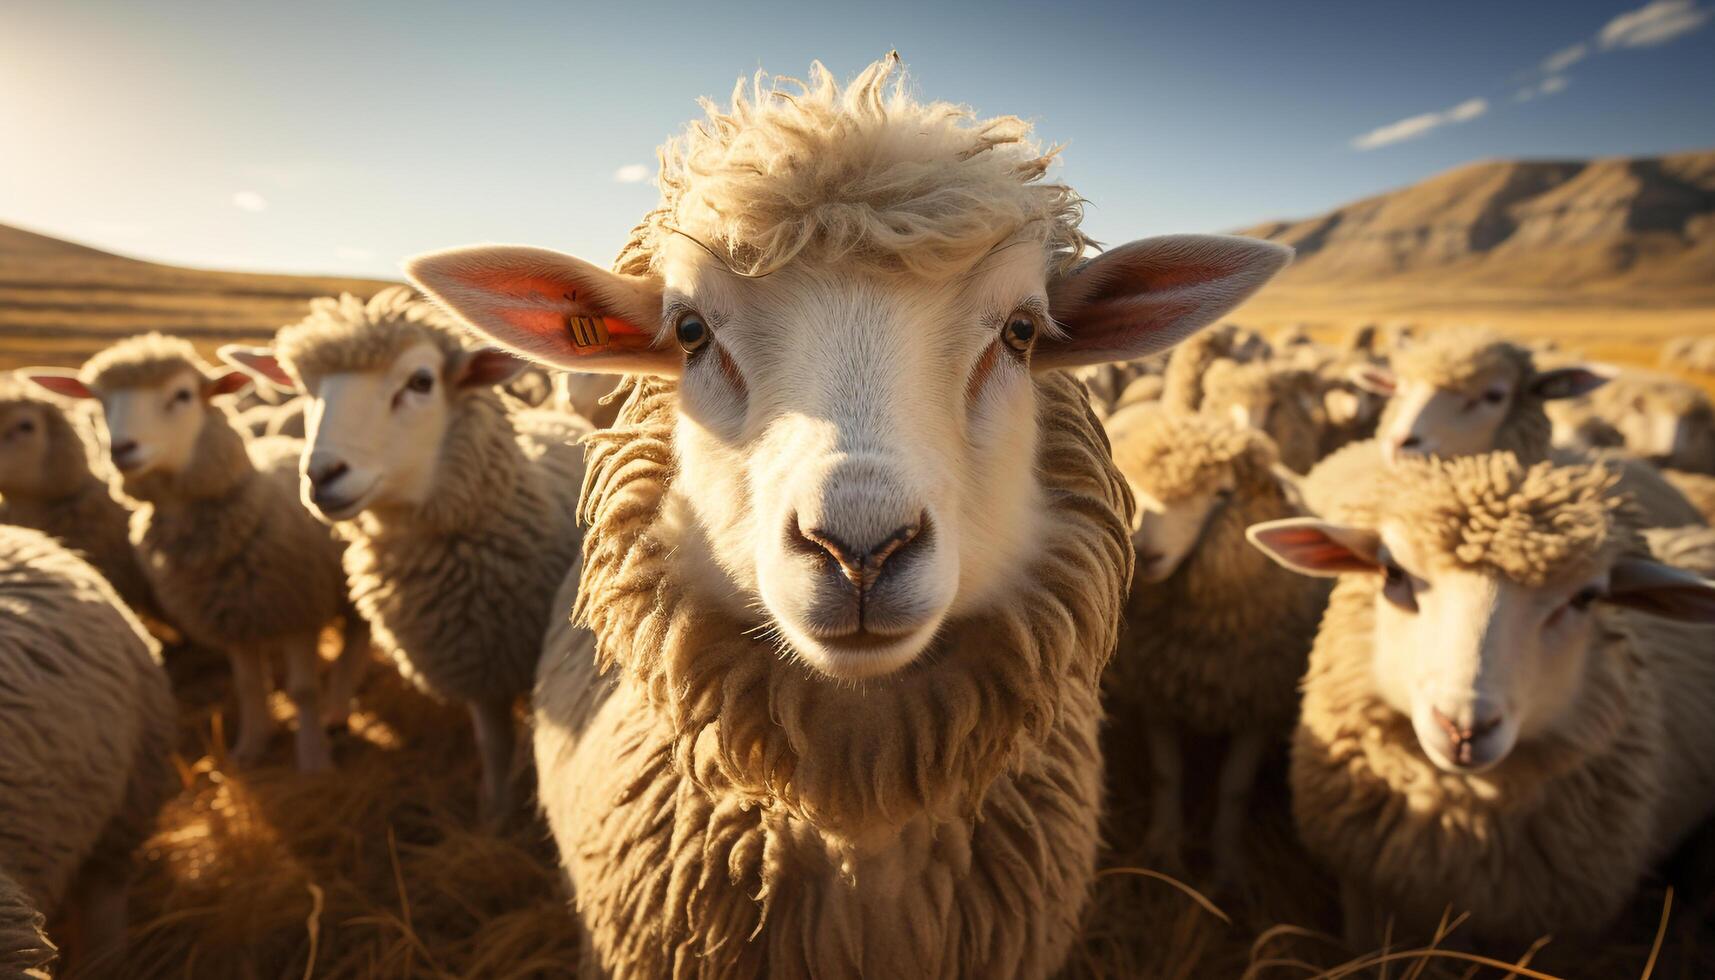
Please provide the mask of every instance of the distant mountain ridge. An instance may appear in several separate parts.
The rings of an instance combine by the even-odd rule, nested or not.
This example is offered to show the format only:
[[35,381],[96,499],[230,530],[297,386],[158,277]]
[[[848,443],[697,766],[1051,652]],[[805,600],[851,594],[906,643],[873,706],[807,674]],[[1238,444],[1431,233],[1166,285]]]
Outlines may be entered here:
[[1639,289],[1715,292],[1715,149],[1651,157],[1542,161],[1486,161],[1459,167],[1405,188],[1366,198],[1308,219],[1264,223],[1239,232],[1295,246],[1299,258],[1282,278],[1283,284],[1313,285],[1394,279],[1612,292]]

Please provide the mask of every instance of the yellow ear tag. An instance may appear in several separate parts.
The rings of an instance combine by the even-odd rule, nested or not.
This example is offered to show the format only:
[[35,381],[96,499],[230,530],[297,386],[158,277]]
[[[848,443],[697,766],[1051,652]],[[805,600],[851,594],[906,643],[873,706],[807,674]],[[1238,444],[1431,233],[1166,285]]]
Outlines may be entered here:
[[605,317],[592,317],[568,315],[566,319],[566,328],[575,349],[582,351],[602,349],[609,345],[610,337]]

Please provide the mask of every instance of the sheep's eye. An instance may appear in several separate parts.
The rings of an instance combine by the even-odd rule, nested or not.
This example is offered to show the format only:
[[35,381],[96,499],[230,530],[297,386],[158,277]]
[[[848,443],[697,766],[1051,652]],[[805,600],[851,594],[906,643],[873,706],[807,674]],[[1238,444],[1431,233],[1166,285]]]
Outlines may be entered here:
[[426,394],[433,389],[434,379],[432,373],[425,369],[419,369],[411,375],[406,384],[407,390],[421,394]]
[[1215,495],[1218,500],[1224,502],[1229,500],[1234,496],[1235,492],[1234,488],[1226,487],[1222,487],[1216,491]]
[[36,427],[33,420],[26,419],[18,423],[14,428],[15,434],[28,434],[34,432]]
[[1397,564],[1390,562],[1384,567],[1384,596],[1397,607],[1409,612],[1415,612],[1417,607],[1408,576]]
[[1576,593],[1568,602],[1569,607],[1580,612],[1588,610],[1592,605],[1602,597],[1602,592],[1597,586],[1587,586]]
[[1506,390],[1497,388],[1485,391],[1481,397],[1483,402],[1490,404],[1498,404],[1505,400],[1506,396]]
[[681,314],[674,327],[676,341],[683,351],[688,354],[693,353],[705,345],[709,338],[711,332],[699,314],[692,312]]
[[1028,353],[1031,349],[1037,334],[1037,325],[1035,317],[1021,310],[1011,315],[1002,330],[1002,338],[1009,348],[1019,353]]
[[187,388],[176,391],[171,398],[169,404],[177,404],[186,403],[190,401],[192,397],[192,392]]

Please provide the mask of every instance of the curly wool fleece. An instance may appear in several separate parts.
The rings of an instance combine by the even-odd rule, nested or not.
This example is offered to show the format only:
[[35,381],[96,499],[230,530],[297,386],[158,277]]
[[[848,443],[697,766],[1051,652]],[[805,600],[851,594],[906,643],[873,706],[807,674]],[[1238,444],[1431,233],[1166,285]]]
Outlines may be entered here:
[[590,965],[617,976],[1044,976],[1060,966],[1076,936],[1094,871],[1100,791],[1097,682],[1113,646],[1134,555],[1126,533],[1132,504],[1082,390],[1057,372],[1037,379],[1041,439],[1037,465],[1051,504],[1046,538],[1029,574],[1030,602],[1006,602],[976,619],[951,624],[917,665],[880,683],[838,686],[815,674],[687,586],[673,559],[676,532],[668,513],[676,396],[671,384],[643,381],[611,433],[594,436],[583,506],[588,532],[577,615],[592,631],[552,631],[536,689],[536,750],[542,799],[589,938]]

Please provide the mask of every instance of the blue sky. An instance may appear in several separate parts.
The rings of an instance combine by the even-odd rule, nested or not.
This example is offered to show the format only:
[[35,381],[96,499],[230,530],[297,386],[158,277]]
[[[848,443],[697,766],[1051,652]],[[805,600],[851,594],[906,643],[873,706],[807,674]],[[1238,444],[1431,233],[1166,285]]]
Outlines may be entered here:
[[1646,154],[1715,146],[1715,39],[1710,0],[1389,3],[1301,2],[879,4],[633,3],[229,3],[0,0],[0,220],[157,260],[210,267],[393,276],[407,254],[474,241],[522,242],[563,249],[605,263],[655,195],[636,167],[654,171],[654,146],[694,116],[696,95],[726,96],[736,78],[760,68],[799,76],[818,57],[843,78],[897,47],[923,95],[1033,119],[1043,140],[1067,144],[1062,175],[1092,201],[1086,227],[1104,242],[1172,231],[1224,230],[1274,217],[1303,216],[1479,158]]

